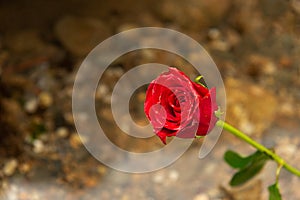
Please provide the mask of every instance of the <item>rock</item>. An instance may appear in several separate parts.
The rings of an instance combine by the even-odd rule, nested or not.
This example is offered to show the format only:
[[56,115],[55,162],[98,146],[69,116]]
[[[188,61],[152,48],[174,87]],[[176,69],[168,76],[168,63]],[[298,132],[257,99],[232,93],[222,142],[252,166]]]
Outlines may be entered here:
[[215,40],[210,43],[210,47],[213,49],[226,52],[227,51],[231,48],[230,47],[228,43],[226,41],[218,39],[219,40]]
[[11,50],[16,53],[23,53],[37,51],[43,49],[45,44],[44,43],[41,39],[38,32],[35,30],[26,30],[7,36],[6,41],[7,42],[6,45]]
[[24,163],[20,165],[19,169],[22,174],[24,174],[28,173],[31,169],[31,168],[30,164],[26,163]]
[[75,149],[79,148],[83,143],[83,142],[87,141],[85,139],[80,137],[77,133],[73,133],[71,136],[69,141],[71,146]]
[[8,48],[10,50],[19,57],[24,58],[24,63],[28,62],[28,57],[34,57],[34,60],[41,63],[49,59],[53,61],[57,62],[61,61],[64,57],[64,54],[62,50],[52,44],[48,43],[42,39],[41,35],[38,31],[29,29],[30,30],[25,30],[11,34],[10,34],[5,38],[6,43],[5,44]]
[[25,102],[24,108],[26,112],[31,113],[29,114],[35,113],[38,107],[38,100],[36,98],[33,98],[29,99],[29,100]]
[[110,34],[107,26],[106,26],[100,21],[96,19],[92,18],[85,18],[70,16],[66,16],[57,22],[55,26],[55,32],[57,37],[60,41],[65,47],[67,49],[72,53],[77,56],[85,56],[97,45],[102,41],[107,38]]
[[240,43],[241,39],[241,37],[239,33],[233,29],[228,29],[226,32],[226,40],[228,43],[230,47],[234,47],[238,45]]
[[65,127],[59,127],[56,131],[57,136],[61,138],[66,138],[68,136],[69,132],[67,128]]
[[65,112],[63,115],[63,116],[67,123],[72,124],[74,124],[74,120],[72,112]]
[[124,23],[126,24],[122,24],[118,27],[117,31],[120,32],[126,31],[140,27],[138,25],[129,23]]
[[179,177],[179,175],[178,171],[174,170],[171,170],[169,173],[169,179],[172,181],[177,181]]
[[290,1],[293,9],[299,14],[300,14],[300,0],[292,0]]
[[295,103],[288,101],[285,102],[280,105],[279,106],[279,112],[282,116],[289,117],[294,117],[295,113],[296,115],[295,110],[295,106],[294,108]]
[[95,99],[103,99],[107,94],[108,96],[109,90],[109,89],[107,85],[105,84],[100,84],[97,88],[95,97],[97,98]]
[[225,82],[226,91],[227,105],[226,120],[247,134],[252,135],[259,136],[270,126],[276,115],[278,102],[274,94],[252,83],[242,80],[232,78],[228,78]]
[[253,179],[241,186],[234,187],[226,186],[222,186],[222,189],[232,198],[230,199],[239,200],[261,200],[262,198],[262,181],[258,179]]
[[224,0],[220,4],[218,0],[207,1],[203,0],[193,0],[188,3],[182,1],[178,1],[175,5],[174,1],[168,0],[170,1],[163,1],[160,5],[159,3],[158,13],[164,20],[169,21],[173,21],[183,27],[189,28],[195,30],[212,26],[217,26],[219,22],[221,22],[230,8],[231,2],[230,0]]
[[53,98],[51,94],[47,92],[41,92],[39,95],[39,103],[41,107],[47,108],[51,106],[53,102]]
[[44,152],[45,148],[44,144],[41,140],[37,139],[33,141],[33,149],[34,153],[38,153],[37,154]]
[[199,194],[192,199],[194,200],[209,200],[209,196],[208,195],[203,193],[204,194]]
[[9,176],[13,175],[14,174],[16,170],[18,165],[18,161],[16,159],[12,159],[5,163],[4,168],[3,166],[3,171],[4,175]]
[[211,28],[208,32],[208,38],[212,40],[215,40],[220,39],[221,35],[220,30],[216,28]]
[[107,167],[103,166],[104,165],[99,165],[97,168],[97,172],[102,175],[104,175],[107,171]]
[[153,182],[157,184],[161,184],[165,181],[163,180],[165,179],[163,174],[161,173],[156,173],[153,178]]
[[280,57],[279,62],[280,66],[284,68],[289,68],[291,67],[293,63],[292,58],[286,55],[284,55]]
[[265,25],[262,17],[260,12],[258,12],[258,5],[257,0],[249,1],[246,2],[242,0],[237,0],[233,3],[235,4],[234,6],[239,9],[236,9],[231,15],[232,23],[236,30],[238,30],[244,33],[258,34],[257,33],[265,30]]
[[249,56],[248,61],[249,62],[248,71],[249,75],[256,77],[256,76],[263,75],[274,75],[275,71],[276,73],[276,68],[277,68],[275,64],[271,59],[260,55],[254,54],[253,54]]

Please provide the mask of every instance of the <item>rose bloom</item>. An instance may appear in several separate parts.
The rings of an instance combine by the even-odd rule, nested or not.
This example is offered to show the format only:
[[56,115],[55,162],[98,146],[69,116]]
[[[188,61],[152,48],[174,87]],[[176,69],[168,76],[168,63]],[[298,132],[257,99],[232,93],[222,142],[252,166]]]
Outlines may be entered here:
[[170,67],[168,72],[163,73],[150,83],[146,93],[146,97],[144,105],[144,110],[147,117],[150,121],[157,136],[159,136],[163,143],[166,144],[166,137],[176,136],[182,138],[193,138],[196,136],[204,136],[208,134],[214,126],[217,121],[217,117],[213,114],[218,108],[216,101],[216,88],[209,89],[202,85],[191,81],[184,73],[175,68]]

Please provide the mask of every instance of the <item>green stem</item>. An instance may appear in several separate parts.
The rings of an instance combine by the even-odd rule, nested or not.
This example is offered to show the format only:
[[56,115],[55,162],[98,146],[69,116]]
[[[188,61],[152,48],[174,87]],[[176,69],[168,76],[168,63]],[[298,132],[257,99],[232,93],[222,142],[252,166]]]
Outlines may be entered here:
[[252,139],[242,132],[235,128],[229,124],[221,120],[220,120],[215,124],[218,126],[231,133],[239,138],[243,140],[254,147],[258,150],[265,153],[271,158],[278,163],[279,167],[280,165],[282,166],[287,170],[292,173],[300,177],[300,171],[290,165],[285,162],[285,160],[275,153],[269,149],[262,145],[258,143]]

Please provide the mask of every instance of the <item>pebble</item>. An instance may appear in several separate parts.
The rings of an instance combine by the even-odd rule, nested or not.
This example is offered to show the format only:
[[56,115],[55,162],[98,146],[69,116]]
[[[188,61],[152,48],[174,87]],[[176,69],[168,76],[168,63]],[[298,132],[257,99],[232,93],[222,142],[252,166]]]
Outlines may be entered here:
[[291,4],[293,9],[299,14],[300,14],[300,0],[291,0]]
[[179,175],[178,171],[174,170],[171,170],[169,173],[169,179],[172,181],[177,181],[179,177]]
[[[227,105],[226,117],[228,120],[228,122],[247,132],[247,134],[259,136],[270,126],[276,115],[275,114],[278,109],[278,101],[275,95],[269,91],[257,86],[257,85],[247,81],[231,78],[227,78],[225,82],[226,91]],[[247,92],[240,93],[246,89],[247,87]]]
[[209,196],[206,194],[199,194],[192,199],[194,200],[209,200]]
[[42,153],[45,149],[45,148],[44,144],[41,140],[37,139],[33,141],[33,149],[34,153],[38,153],[36,154]]
[[38,107],[38,100],[36,98],[32,98],[25,102],[25,103],[24,107],[25,111],[31,114],[36,112]]
[[[220,21],[223,20],[231,4],[231,0],[224,0],[220,4],[218,0],[204,1],[191,0],[188,4],[184,1],[180,1],[175,4],[172,0],[168,0],[162,2],[157,9],[161,18],[170,21],[174,21],[178,25],[195,30],[197,30],[200,28],[206,28],[212,26],[216,24]],[[197,23],[190,23],[193,21]]]
[[246,183],[240,186],[235,187],[231,187],[227,185],[221,186],[230,197],[235,200],[255,199],[261,199],[263,186],[262,180],[258,178],[254,178],[252,179]]
[[215,40],[210,43],[210,45],[213,49],[226,52],[226,50],[227,52],[230,48],[229,44],[225,41],[220,39],[216,40]]
[[107,95],[108,95],[109,91],[109,90],[108,86],[104,84],[100,84],[97,89],[96,92],[96,97],[97,99],[101,99]]
[[138,93],[137,98],[138,101],[140,102],[144,102],[146,98],[146,96],[145,92],[140,92],[142,93]]
[[153,180],[154,183],[160,184],[164,182],[164,178],[163,174],[159,173],[158,173],[154,175]]
[[78,17],[70,16],[66,16],[58,21],[55,27],[55,33],[57,37],[60,41],[65,47],[67,49],[72,53],[77,56],[85,56],[97,45],[102,41],[107,38],[110,34],[108,30],[108,26],[107,26],[97,19],[93,18]]
[[67,123],[72,124],[74,124],[74,120],[72,112],[67,112],[65,113],[64,114],[64,119],[65,119]]
[[154,50],[148,49],[142,49],[141,52],[142,59],[146,62],[155,62],[156,56],[156,54],[152,51]]
[[135,28],[138,28],[138,25],[134,24],[126,23],[121,25],[120,25],[117,30],[119,32],[127,31]]
[[4,175],[9,176],[13,175],[14,174],[16,170],[18,165],[18,161],[16,159],[12,159],[5,163],[4,168],[3,166],[3,171]]
[[262,74],[269,75],[273,75],[276,71],[276,66],[275,64],[272,60],[267,57],[254,54],[249,56],[249,66],[248,70],[250,74],[258,75]]
[[39,102],[40,106],[45,107],[43,108],[47,108],[50,107],[53,103],[53,98],[51,94],[47,92],[41,92],[39,95]]
[[214,40],[220,39],[221,34],[219,30],[220,29],[214,28],[212,28],[208,31],[208,35],[209,39]]
[[20,31],[15,34],[11,34],[7,36],[6,40],[8,48],[13,51],[19,53],[24,53],[41,50],[45,44],[43,42],[40,37],[38,32],[34,30],[27,30],[23,31]]
[[279,106],[279,110],[281,114],[288,117],[292,117],[295,113],[294,107],[292,103],[290,102],[286,102],[284,103]]
[[108,68],[107,72],[106,72],[109,77],[117,77],[117,78],[122,76],[124,74],[124,70],[120,67],[116,67],[114,68]]
[[66,138],[68,136],[69,132],[67,128],[65,127],[59,127],[56,131],[57,136],[61,138]]
[[97,172],[102,175],[106,173],[107,171],[107,167],[106,167],[102,165],[101,165],[97,167]]
[[30,164],[26,163],[22,163],[24,164],[21,164],[19,168],[20,172],[24,174],[28,173],[31,169],[31,168]]
[[[82,143],[86,141],[82,141],[82,140],[78,134],[77,133],[73,133],[71,136],[69,141],[71,146],[76,149],[77,148],[79,148],[82,144]],[[84,137],[83,140],[85,140]]]

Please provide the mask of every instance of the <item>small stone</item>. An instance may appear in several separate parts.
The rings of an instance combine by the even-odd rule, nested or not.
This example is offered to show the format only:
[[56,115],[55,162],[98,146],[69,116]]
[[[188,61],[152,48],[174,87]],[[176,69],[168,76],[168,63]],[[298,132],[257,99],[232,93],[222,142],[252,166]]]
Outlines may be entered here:
[[30,164],[26,163],[22,163],[24,164],[21,164],[19,168],[20,172],[24,174],[28,173],[31,169],[31,168]]
[[59,127],[56,131],[57,136],[61,138],[66,138],[68,136],[69,132],[67,128],[65,127]]
[[153,182],[156,183],[161,184],[164,180],[164,176],[160,173],[156,173],[158,174],[155,174],[153,178]]
[[47,108],[51,106],[53,102],[53,98],[51,94],[47,92],[41,92],[39,95],[39,103],[42,107]]
[[67,123],[72,124],[74,124],[74,120],[73,115],[71,112],[68,112],[64,113],[64,119],[65,119]]
[[107,94],[108,96],[109,90],[108,86],[104,84],[100,84],[97,89],[96,92],[96,98],[99,99],[100,99],[106,96]]
[[[227,105],[226,117],[229,123],[234,124],[238,128],[247,131],[247,134],[259,136],[270,126],[275,117],[278,110],[278,98],[271,92],[262,88],[250,82],[243,80],[231,78],[227,78],[225,82],[226,89]],[[241,93],[246,88],[247,88],[247,92]]]
[[241,131],[245,132],[245,133],[250,135],[254,133],[255,129],[254,125],[246,118],[242,118],[244,119],[241,119],[240,123],[240,127]]
[[230,48],[229,44],[225,41],[220,39],[216,40],[215,40],[210,43],[211,47],[216,50],[223,51],[224,51],[224,52],[229,50]]
[[299,14],[300,14],[300,0],[292,0],[291,3],[293,9]]
[[120,67],[116,67],[114,68],[108,68],[107,73],[108,76],[111,77],[118,77],[116,78],[120,77],[124,74],[124,70]]
[[276,66],[274,62],[269,58],[259,55],[254,54],[249,56],[249,62],[248,71],[249,75],[255,76],[263,74],[268,75],[273,75],[276,71]]
[[135,28],[139,28],[138,27],[136,24],[132,24],[128,23],[127,24],[123,24],[119,26],[117,30],[119,31],[117,32],[121,32],[130,30]]
[[142,92],[138,94],[137,97],[138,101],[140,102],[144,102],[146,98],[146,96],[145,92]]
[[77,56],[85,56],[98,44],[109,36],[108,26],[107,26],[97,19],[91,18],[77,17],[71,16],[67,16],[58,21],[58,22],[55,26],[55,32],[57,37],[65,47],[67,49],[72,53]]
[[154,62],[156,58],[156,56],[154,52],[152,51],[154,50],[148,49],[142,49],[141,51],[142,59],[146,62]]
[[33,149],[34,153],[38,153],[36,154],[41,153],[45,150],[45,148],[44,144],[41,140],[37,139],[33,141]]
[[204,194],[199,194],[192,199],[194,200],[209,200],[209,196],[208,195],[203,193]]
[[27,30],[23,31],[20,31],[14,34],[9,34],[6,38],[6,40],[8,48],[14,52],[20,53],[24,53],[29,52],[41,50],[42,48],[45,44],[44,43],[41,39],[38,32],[34,30]]
[[[204,1],[192,0],[188,3],[183,1],[179,1],[175,4],[172,0],[168,0],[162,2],[157,9],[158,13],[163,20],[173,21],[177,24],[190,29],[199,30],[199,28],[205,28],[210,27],[216,25],[223,19],[230,8],[231,2],[230,0],[223,0],[221,4],[218,0]],[[189,23],[192,21],[197,21],[197,23]]]
[[294,110],[294,106],[289,102],[284,102],[286,103],[281,104],[279,108],[280,113],[284,115],[285,116],[291,117],[293,116],[295,112]]
[[288,56],[285,55],[281,57],[279,61],[280,66],[284,67],[285,68],[289,68],[292,64],[292,59]]
[[130,200],[130,197],[128,195],[124,194],[121,198],[121,200]]
[[214,40],[220,39],[221,34],[219,30],[217,28],[213,28],[208,31],[208,35],[209,39]]
[[38,107],[38,100],[36,98],[32,98],[25,102],[24,108],[26,112],[31,113],[29,114],[35,113]]
[[101,109],[100,113],[101,117],[105,119],[106,120],[111,121],[115,120],[114,119],[112,112],[110,108],[104,108],[102,109]]
[[171,170],[169,173],[169,177],[171,181],[177,181],[179,177],[179,175],[178,171],[174,170]]
[[105,166],[101,165],[97,167],[97,172],[102,175],[106,173],[107,172],[107,168]]
[[40,136],[39,134],[39,138],[38,136],[39,140],[41,140],[42,142],[46,142],[49,141],[49,135],[47,134],[41,134]]
[[227,194],[235,200],[255,199],[262,199],[262,182],[260,179],[256,178],[252,179],[246,183],[240,186],[234,187],[226,186],[228,185],[222,186],[222,187]]
[[12,159],[5,163],[4,168],[3,166],[3,171],[4,175],[9,176],[13,175],[14,174],[16,170],[18,165],[18,161],[16,159]]
[[80,147],[84,141],[82,141],[80,137],[77,133],[73,133],[70,138],[70,142],[69,140],[71,146],[75,149]]
[[226,41],[229,43],[230,47],[233,47],[239,44],[241,40],[241,36],[236,31],[232,29],[230,29],[226,31]]

